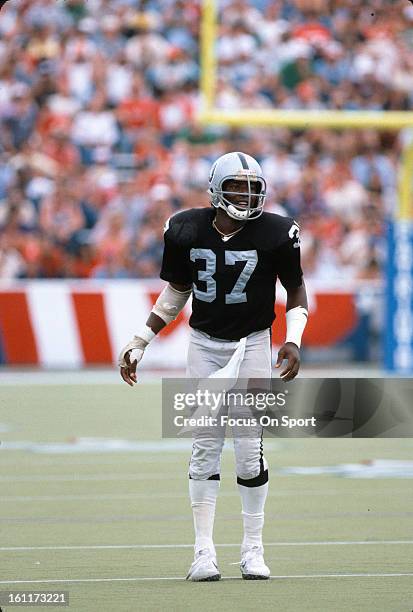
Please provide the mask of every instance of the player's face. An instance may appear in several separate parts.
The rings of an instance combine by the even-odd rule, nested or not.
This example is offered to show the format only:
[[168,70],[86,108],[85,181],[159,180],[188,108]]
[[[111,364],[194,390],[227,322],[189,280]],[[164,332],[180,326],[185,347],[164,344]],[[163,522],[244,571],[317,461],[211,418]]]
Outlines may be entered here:
[[[244,180],[227,179],[224,183],[222,188],[225,193],[225,198],[238,208],[243,209],[248,208],[248,200],[249,188],[248,181]],[[250,181],[251,189],[251,193],[259,195],[261,191],[261,186],[259,182],[255,181]],[[251,196],[251,208],[256,208],[259,201],[259,197]]]

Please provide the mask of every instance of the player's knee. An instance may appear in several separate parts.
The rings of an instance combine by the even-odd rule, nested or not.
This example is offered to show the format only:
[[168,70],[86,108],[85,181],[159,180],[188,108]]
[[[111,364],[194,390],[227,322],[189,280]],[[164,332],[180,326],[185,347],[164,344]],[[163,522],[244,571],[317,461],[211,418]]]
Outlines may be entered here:
[[195,480],[220,480],[220,466],[219,462],[212,464],[200,464],[191,461],[189,468],[189,478]]
[[268,482],[268,465],[264,457],[259,457],[254,459],[256,460],[247,459],[237,462],[237,483],[249,487],[256,487],[264,485]]
[[220,469],[221,446],[204,447],[194,444],[189,466],[189,477],[195,480],[219,479]]

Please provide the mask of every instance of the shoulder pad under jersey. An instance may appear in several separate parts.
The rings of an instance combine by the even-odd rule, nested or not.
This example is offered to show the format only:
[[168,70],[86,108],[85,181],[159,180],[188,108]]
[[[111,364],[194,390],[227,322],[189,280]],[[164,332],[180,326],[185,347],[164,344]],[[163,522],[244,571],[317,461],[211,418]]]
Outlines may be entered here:
[[198,235],[198,230],[203,222],[205,216],[204,211],[208,209],[189,209],[177,213],[172,216],[166,221],[164,229],[165,236],[177,245],[183,248],[189,248],[195,243]]
[[[260,240],[263,247],[272,250],[291,240],[299,246],[299,225],[294,219],[273,213],[264,212],[258,220],[253,224],[257,223],[257,229],[260,235]],[[261,225],[258,227],[258,222]]]

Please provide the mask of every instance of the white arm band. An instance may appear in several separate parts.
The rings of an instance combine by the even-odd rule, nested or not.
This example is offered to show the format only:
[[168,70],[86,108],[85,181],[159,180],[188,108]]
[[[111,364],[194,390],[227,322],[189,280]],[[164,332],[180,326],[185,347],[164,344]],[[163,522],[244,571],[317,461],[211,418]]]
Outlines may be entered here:
[[295,344],[300,348],[302,335],[304,331],[307,322],[308,312],[305,308],[301,306],[296,307],[291,309],[286,312],[286,323],[287,325],[286,338],[285,342],[291,342]]
[[158,316],[167,324],[176,319],[179,313],[183,308],[192,292],[192,289],[182,292],[175,289],[168,284],[163,290],[159,296],[152,310],[152,312]]

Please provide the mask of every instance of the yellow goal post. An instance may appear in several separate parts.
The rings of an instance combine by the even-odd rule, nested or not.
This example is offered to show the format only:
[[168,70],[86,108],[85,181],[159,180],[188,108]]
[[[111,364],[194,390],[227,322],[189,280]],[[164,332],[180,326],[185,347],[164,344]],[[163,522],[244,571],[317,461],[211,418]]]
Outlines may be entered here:
[[[200,57],[200,85],[202,104],[198,119],[201,123],[239,127],[285,127],[295,129],[307,129],[317,127],[335,129],[359,129],[374,128],[381,131],[386,130],[396,131],[408,127],[413,128],[413,111],[384,111],[294,110],[259,109],[226,110],[215,107],[217,64],[215,49],[217,37],[217,17],[218,11],[217,0],[203,0],[201,24]],[[413,220],[412,189],[413,165],[413,142],[405,148],[402,155],[399,178],[399,187],[398,208],[396,216],[399,220]]]

